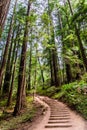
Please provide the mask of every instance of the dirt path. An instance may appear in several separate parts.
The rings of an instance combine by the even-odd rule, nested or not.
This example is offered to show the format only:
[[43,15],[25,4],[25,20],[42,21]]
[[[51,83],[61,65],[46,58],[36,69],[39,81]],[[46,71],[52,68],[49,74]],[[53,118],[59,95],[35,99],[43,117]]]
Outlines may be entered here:
[[76,113],[71,110],[64,104],[55,100],[51,99],[50,99],[47,97],[36,97],[36,99],[34,100],[36,100],[43,105],[44,105],[44,109],[43,112],[45,116],[44,115],[43,119],[41,118],[39,119],[35,122],[34,123],[32,127],[27,130],[87,130],[86,128],[84,119],[82,118]]

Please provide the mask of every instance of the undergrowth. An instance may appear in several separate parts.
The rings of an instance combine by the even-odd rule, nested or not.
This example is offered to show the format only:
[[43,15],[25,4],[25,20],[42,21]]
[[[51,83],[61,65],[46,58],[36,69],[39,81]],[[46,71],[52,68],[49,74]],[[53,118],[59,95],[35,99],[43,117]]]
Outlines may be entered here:
[[27,101],[27,108],[23,111],[25,112],[23,112],[19,115],[15,117],[12,116],[13,111],[13,107],[15,106],[8,107],[10,108],[5,108],[4,112],[5,111],[3,114],[2,108],[6,105],[6,99],[5,101],[1,101],[0,106],[1,104],[0,118],[0,130],[7,130],[14,129],[20,127],[18,126],[22,124],[20,123],[24,123],[28,121],[31,122],[33,117],[34,117],[36,109],[35,108],[33,102],[33,98],[29,96],[28,95],[26,99]]
[[51,87],[45,87],[45,89],[43,90],[40,88],[38,89],[38,93],[41,95],[46,95],[52,98],[57,99],[61,101],[62,101],[68,105],[73,109],[74,109],[78,112],[86,119],[87,119],[87,74],[85,74],[80,81],[78,81],[68,84],[64,84],[66,85],[61,86],[61,88],[57,89],[59,88]]

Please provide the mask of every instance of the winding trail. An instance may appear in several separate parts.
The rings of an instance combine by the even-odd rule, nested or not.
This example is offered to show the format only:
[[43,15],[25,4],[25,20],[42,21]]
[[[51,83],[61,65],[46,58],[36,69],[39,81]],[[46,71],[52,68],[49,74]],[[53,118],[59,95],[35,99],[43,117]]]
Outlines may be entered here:
[[85,120],[81,117],[75,112],[74,112],[64,104],[56,100],[51,99],[47,97],[36,97],[35,100],[36,100],[43,105],[44,105],[44,111],[43,109],[44,114],[44,118],[42,120],[40,119],[39,121],[39,119],[36,121],[34,126],[28,129],[31,130],[87,130],[85,124]]

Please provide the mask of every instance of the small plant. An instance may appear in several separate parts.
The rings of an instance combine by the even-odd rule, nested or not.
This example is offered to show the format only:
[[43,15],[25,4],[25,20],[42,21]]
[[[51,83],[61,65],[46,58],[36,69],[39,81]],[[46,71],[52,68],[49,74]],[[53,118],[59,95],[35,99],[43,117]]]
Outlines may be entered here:
[[55,93],[52,97],[60,100],[64,102],[65,103],[66,103],[73,109],[77,110],[77,112],[81,113],[84,118],[87,119],[87,84],[86,80],[87,76],[86,78],[87,75],[84,75],[82,78],[82,80],[78,82],[79,81],[68,84],[66,84],[62,86],[60,91],[59,93]]

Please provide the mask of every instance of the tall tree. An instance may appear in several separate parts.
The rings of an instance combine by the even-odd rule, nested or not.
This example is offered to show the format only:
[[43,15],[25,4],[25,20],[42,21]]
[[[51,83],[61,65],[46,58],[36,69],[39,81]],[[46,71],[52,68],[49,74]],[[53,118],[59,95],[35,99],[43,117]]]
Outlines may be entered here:
[[[63,57],[63,61],[65,65],[65,70],[66,70],[66,77],[67,77],[67,81],[68,83],[72,82],[72,72],[71,72],[71,65],[70,65],[70,62],[65,60],[65,58]],[[62,33],[61,33],[61,40],[62,40],[62,53],[63,53],[63,56],[67,52],[66,45],[64,41],[64,37],[65,35],[64,35],[65,33],[62,31]],[[63,30],[63,23],[62,23],[62,18],[61,18],[61,15],[60,12],[58,11],[59,28],[60,28],[60,30]],[[68,18],[66,17],[67,20],[67,23],[70,30],[70,25],[69,25]],[[71,46],[71,44],[69,43],[70,45],[67,46]],[[69,31],[67,33],[69,34]],[[67,15],[66,15],[67,16]],[[67,31],[67,30],[66,30]],[[64,68],[63,69],[64,69]]]
[[18,41],[17,50],[14,51],[17,51],[12,53],[16,53],[15,56],[14,60],[13,71],[11,69],[12,74],[12,78],[11,82],[10,89],[7,102],[7,106],[10,106],[12,101],[12,95],[14,84],[14,82],[15,72],[17,59],[18,57],[17,58],[19,44],[19,39]]
[[[79,46],[82,59],[86,70],[87,72],[87,60],[85,50],[83,46],[80,34],[79,30],[76,24],[74,24],[76,36],[77,36]],[[70,10],[72,17],[74,15],[70,1],[71,0],[67,0]]]
[[38,60],[40,68],[42,81],[43,85],[42,83],[43,87],[43,91],[44,89],[44,83],[45,81],[44,76],[44,72],[41,65],[39,56],[38,59]]
[[11,0],[0,0],[0,38],[1,36],[1,35],[5,22],[8,12],[10,3]]
[[29,60],[29,70],[28,83],[28,90],[32,89],[31,88],[31,75],[32,63],[32,28],[30,32],[31,34],[31,36],[30,47]]
[[10,83],[9,79],[10,67],[11,53],[12,53],[13,41],[15,31],[13,31],[11,41],[11,43],[9,47],[8,59],[7,60],[6,69],[4,81],[3,88],[3,94],[8,94],[9,92]]
[[21,111],[26,104],[25,93],[26,93],[25,90],[25,85],[26,87],[25,82],[25,78],[26,64],[26,57],[27,43],[28,32],[29,18],[28,18],[30,13],[31,1],[28,1],[28,5],[26,17],[26,23],[24,33],[23,43],[22,48],[21,57],[19,70],[18,85],[17,95],[16,104],[14,109],[14,113],[13,114],[15,115],[20,114]]
[[3,59],[0,70],[0,87],[1,89],[1,84],[4,71],[7,60],[8,53],[10,42],[11,44],[11,35],[13,27],[14,20],[14,16],[16,8],[17,0],[15,2],[12,18],[11,16],[11,20],[8,34],[5,48]]
[[58,60],[57,49],[55,43],[55,35],[53,23],[52,16],[52,8],[53,10],[52,3],[51,5],[49,0],[48,1],[48,8],[49,22],[49,26],[48,24],[49,28],[49,35],[51,36],[50,41],[51,46],[52,44],[52,49],[50,49],[51,54],[50,52],[51,57],[50,61],[51,60],[50,64],[51,63],[50,67],[51,65],[51,75],[52,81],[55,83],[52,83],[53,85],[57,87],[58,86],[60,86],[60,82],[58,74]]

